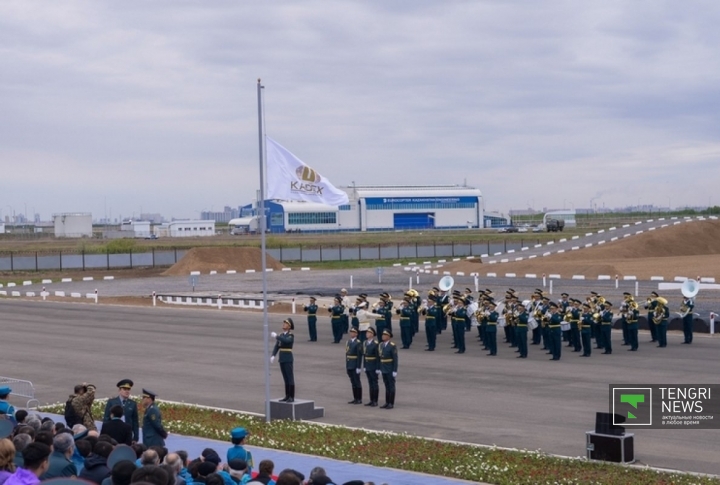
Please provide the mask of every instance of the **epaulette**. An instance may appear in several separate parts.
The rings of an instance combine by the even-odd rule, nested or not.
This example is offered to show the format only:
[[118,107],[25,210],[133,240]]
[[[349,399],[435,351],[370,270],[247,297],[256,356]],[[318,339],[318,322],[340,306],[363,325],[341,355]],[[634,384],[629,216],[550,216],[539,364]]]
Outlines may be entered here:
[[392,346],[395,346],[395,343],[394,342],[390,342],[391,347]]

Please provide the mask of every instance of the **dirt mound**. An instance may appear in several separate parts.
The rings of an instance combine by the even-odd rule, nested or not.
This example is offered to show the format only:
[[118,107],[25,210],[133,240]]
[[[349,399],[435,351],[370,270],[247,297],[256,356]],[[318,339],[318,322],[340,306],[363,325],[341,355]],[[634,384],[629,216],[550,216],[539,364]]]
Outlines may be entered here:
[[[480,266],[467,260],[446,265],[443,270],[454,272],[496,272],[499,276],[509,273],[516,273],[519,277],[528,274],[559,274],[563,277],[570,277],[574,275],[584,275],[588,278],[595,278],[599,275],[636,276],[641,279],[648,279],[652,276],[662,276],[668,279],[678,276],[694,277],[699,276],[720,278],[720,260],[717,256],[720,252],[720,221],[708,220],[679,224],[593,247],[522,261]],[[499,260],[500,256],[491,259]]]
[[[260,248],[212,247],[194,248],[187,252],[183,258],[163,273],[163,275],[176,276],[188,275],[192,271],[199,271],[204,274],[214,271],[223,272],[230,270],[241,272],[250,269],[260,271],[262,264],[261,258],[262,254]],[[279,270],[285,267],[270,255],[266,255],[267,269]]]

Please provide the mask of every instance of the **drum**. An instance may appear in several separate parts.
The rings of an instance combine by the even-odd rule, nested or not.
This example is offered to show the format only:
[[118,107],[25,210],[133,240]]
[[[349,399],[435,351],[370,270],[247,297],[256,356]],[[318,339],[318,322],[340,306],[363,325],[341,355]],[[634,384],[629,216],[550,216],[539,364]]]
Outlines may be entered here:
[[538,323],[534,317],[530,317],[528,320],[528,328],[531,330],[533,330],[537,328],[538,327]]
[[571,328],[571,324],[568,322],[562,322],[561,325],[561,330],[564,331],[569,331]]
[[506,326],[506,322],[505,318],[499,318],[497,324],[498,327],[504,327]]

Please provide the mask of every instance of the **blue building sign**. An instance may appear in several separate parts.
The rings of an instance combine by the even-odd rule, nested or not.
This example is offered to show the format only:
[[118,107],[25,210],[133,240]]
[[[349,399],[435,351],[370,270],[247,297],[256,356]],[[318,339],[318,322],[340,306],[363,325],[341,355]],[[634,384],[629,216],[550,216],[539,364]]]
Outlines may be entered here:
[[379,197],[365,198],[366,204],[368,210],[384,210],[407,209],[471,209],[476,207],[478,203],[478,197],[468,196],[462,196],[458,197],[391,197],[385,198]]

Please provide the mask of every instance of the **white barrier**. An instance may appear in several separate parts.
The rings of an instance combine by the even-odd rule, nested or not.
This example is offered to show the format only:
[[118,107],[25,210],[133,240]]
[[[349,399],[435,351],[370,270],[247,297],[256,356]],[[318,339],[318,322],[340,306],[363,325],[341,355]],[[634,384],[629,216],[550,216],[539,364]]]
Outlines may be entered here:
[[481,258],[485,258],[489,257],[489,254],[483,254],[482,253]]
[[418,264],[415,262],[409,262],[408,265],[410,266],[414,266]]
[[51,284],[52,282],[52,280],[50,279],[43,279],[42,282],[42,284]]
[[529,247],[523,247],[522,246],[521,251],[525,251],[529,250]]
[[575,240],[579,239],[579,236],[574,236],[570,239]]
[[573,275],[571,279],[576,280],[585,280],[585,276],[583,275]]
[[427,261],[423,262],[423,265],[430,265],[433,263],[430,261]]
[[509,262],[509,259],[501,259],[500,261],[501,263],[505,263]]
[[216,270],[212,270],[208,273],[211,275],[216,275],[217,273],[217,271]]
[[65,297],[66,295],[64,291],[55,291],[54,294],[54,296],[59,297]]
[[[237,274],[237,270],[226,270],[226,274]],[[290,268],[283,268],[283,270],[290,270]]]
[[642,234],[644,231],[643,230],[639,230],[634,233],[637,235]]
[[626,275],[624,277],[623,275],[623,280],[626,281],[633,281],[637,280],[637,278],[636,276]]
[[609,275],[598,275],[598,280],[611,280],[611,276]]
[[15,287],[17,286],[16,283],[12,282],[8,282],[7,285],[7,287]]
[[560,254],[565,252],[565,250],[563,249],[559,250],[558,249],[557,253]]
[[199,271],[191,271],[190,273],[191,277],[193,275],[199,275],[202,273]]
[[453,258],[453,262],[459,261],[462,259],[460,258]]
[[508,250],[507,253],[510,254],[515,252],[515,250]]
[[443,271],[443,275],[451,275],[451,272],[447,271]]
[[647,230],[649,231],[655,231],[656,229],[656,227],[652,227]]
[[12,291],[10,296],[17,297],[21,296],[21,293],[18,291]]
[[528,259],[532,259],[537,257],[537,255],[530,255],[528,258]]
[[629,227],[629,224],[626,224],[622,225],[622,228],[626,228]]
[[84,277],[83,276],[82,281],[93,281],[94,279],[94,278],[90,276],[91,277]]
[[604,232],[606,231],[603,229],[599,230],[598,229],[597,234],[605,233]]
[[611,227],[607,230],[609,231],[613,231],[617,229],[614,225],[613,227]]
[[515,261],[520,261],[524,260],[524,257],[518,257],[513,260]]
[[439,273],[439,271],[437,270],[433,270],[432,273],[434,275],[438,275]]
[[[282,271],[290,271],[293,269],[291,268],[282,268]],[[392,265],[395,266],[395,265],[396,264]],[[397,265],[400,266],[400,264]]]
[[75,298],[81,298],[82,296],[82,294],[77,292],[72,292],[71,294],[70,292],[70,297]]
[[610,240],[611,242],[619,240],[618,239],[618,237],[612,237]]
[[495,273],[487,273],[487,277],[497,277],[497,274]]
[[534,248],[538,248],[542,247],[542,244],[538,244],[534,245]]
[[537,278],[537,274],[525,274],[525,278]]
[[543,255],[543,257],[551,255],[551,252],[544,252],[546,253],[543,253],[542,257]]
[[465,273],[463,272],[456,272],[456,275],[459,276],[465,276]]
[[309,271],[310,269],[310,267],[301,267],[301,271]]
[[562,243],[567,241],[567,238],[563,238],[559,240],[559,243]]
[[505,276],[507,278],[515,278],[516,276],[516,274],[514,273],[506,273]]
[[585,235],[586,237],[594,235],[593,234],[591,231],[590,233],[586,233]]
[[36,295],[36,293],[34,292],[26,292],[26,297],[35,297]]
[[448,262],[444,259],[440,259],[442,260],[438,260],[438,263],[444,263]]
[[266,268],[266,272],[272,272],[275,270],[272,268]]
[[606,243],[606,241],[604,240],[602,240],[597,243],[598,245],[602,245]]
[[553,245],[554,243],[554,241],[550,241],[545,245]]
[[676,277],[675,276],[674,281],[679,282],[684,282],[689,278],[685,277]]
[[650,280],[653,281],[664,281],[664,277],[662,276],[651,276]]
[[561,275],[559,274],[550,274],[547,276],[551,279],[560,279],[561,277]]
[[700,280],[701,283],[715,283],[716,281],[714,277],[701,277]]
[[25,286],[29,286],[33,284],[32,281],[28,280],[24,281],[23,281],[22,285]]
[[104,275],[103,280],[109,281],[107,280],[114,280],[114,276],[105,276]]
[[0,295],[5,296],[7,296],[7,291],[5,290],[0,290]]
[[588,243],[583,247],[588,248],[593,246],[593,244],[592,243]]
[[403,265],[400,263],[395,263],[394,262],[393,267],[398,267]]
[[246,268],[245,273],[254,273],[257,271],[254,269],[247,269]]
[[581,248],[578,246],[573,246],[571,249],[573,251],[578,250]]

